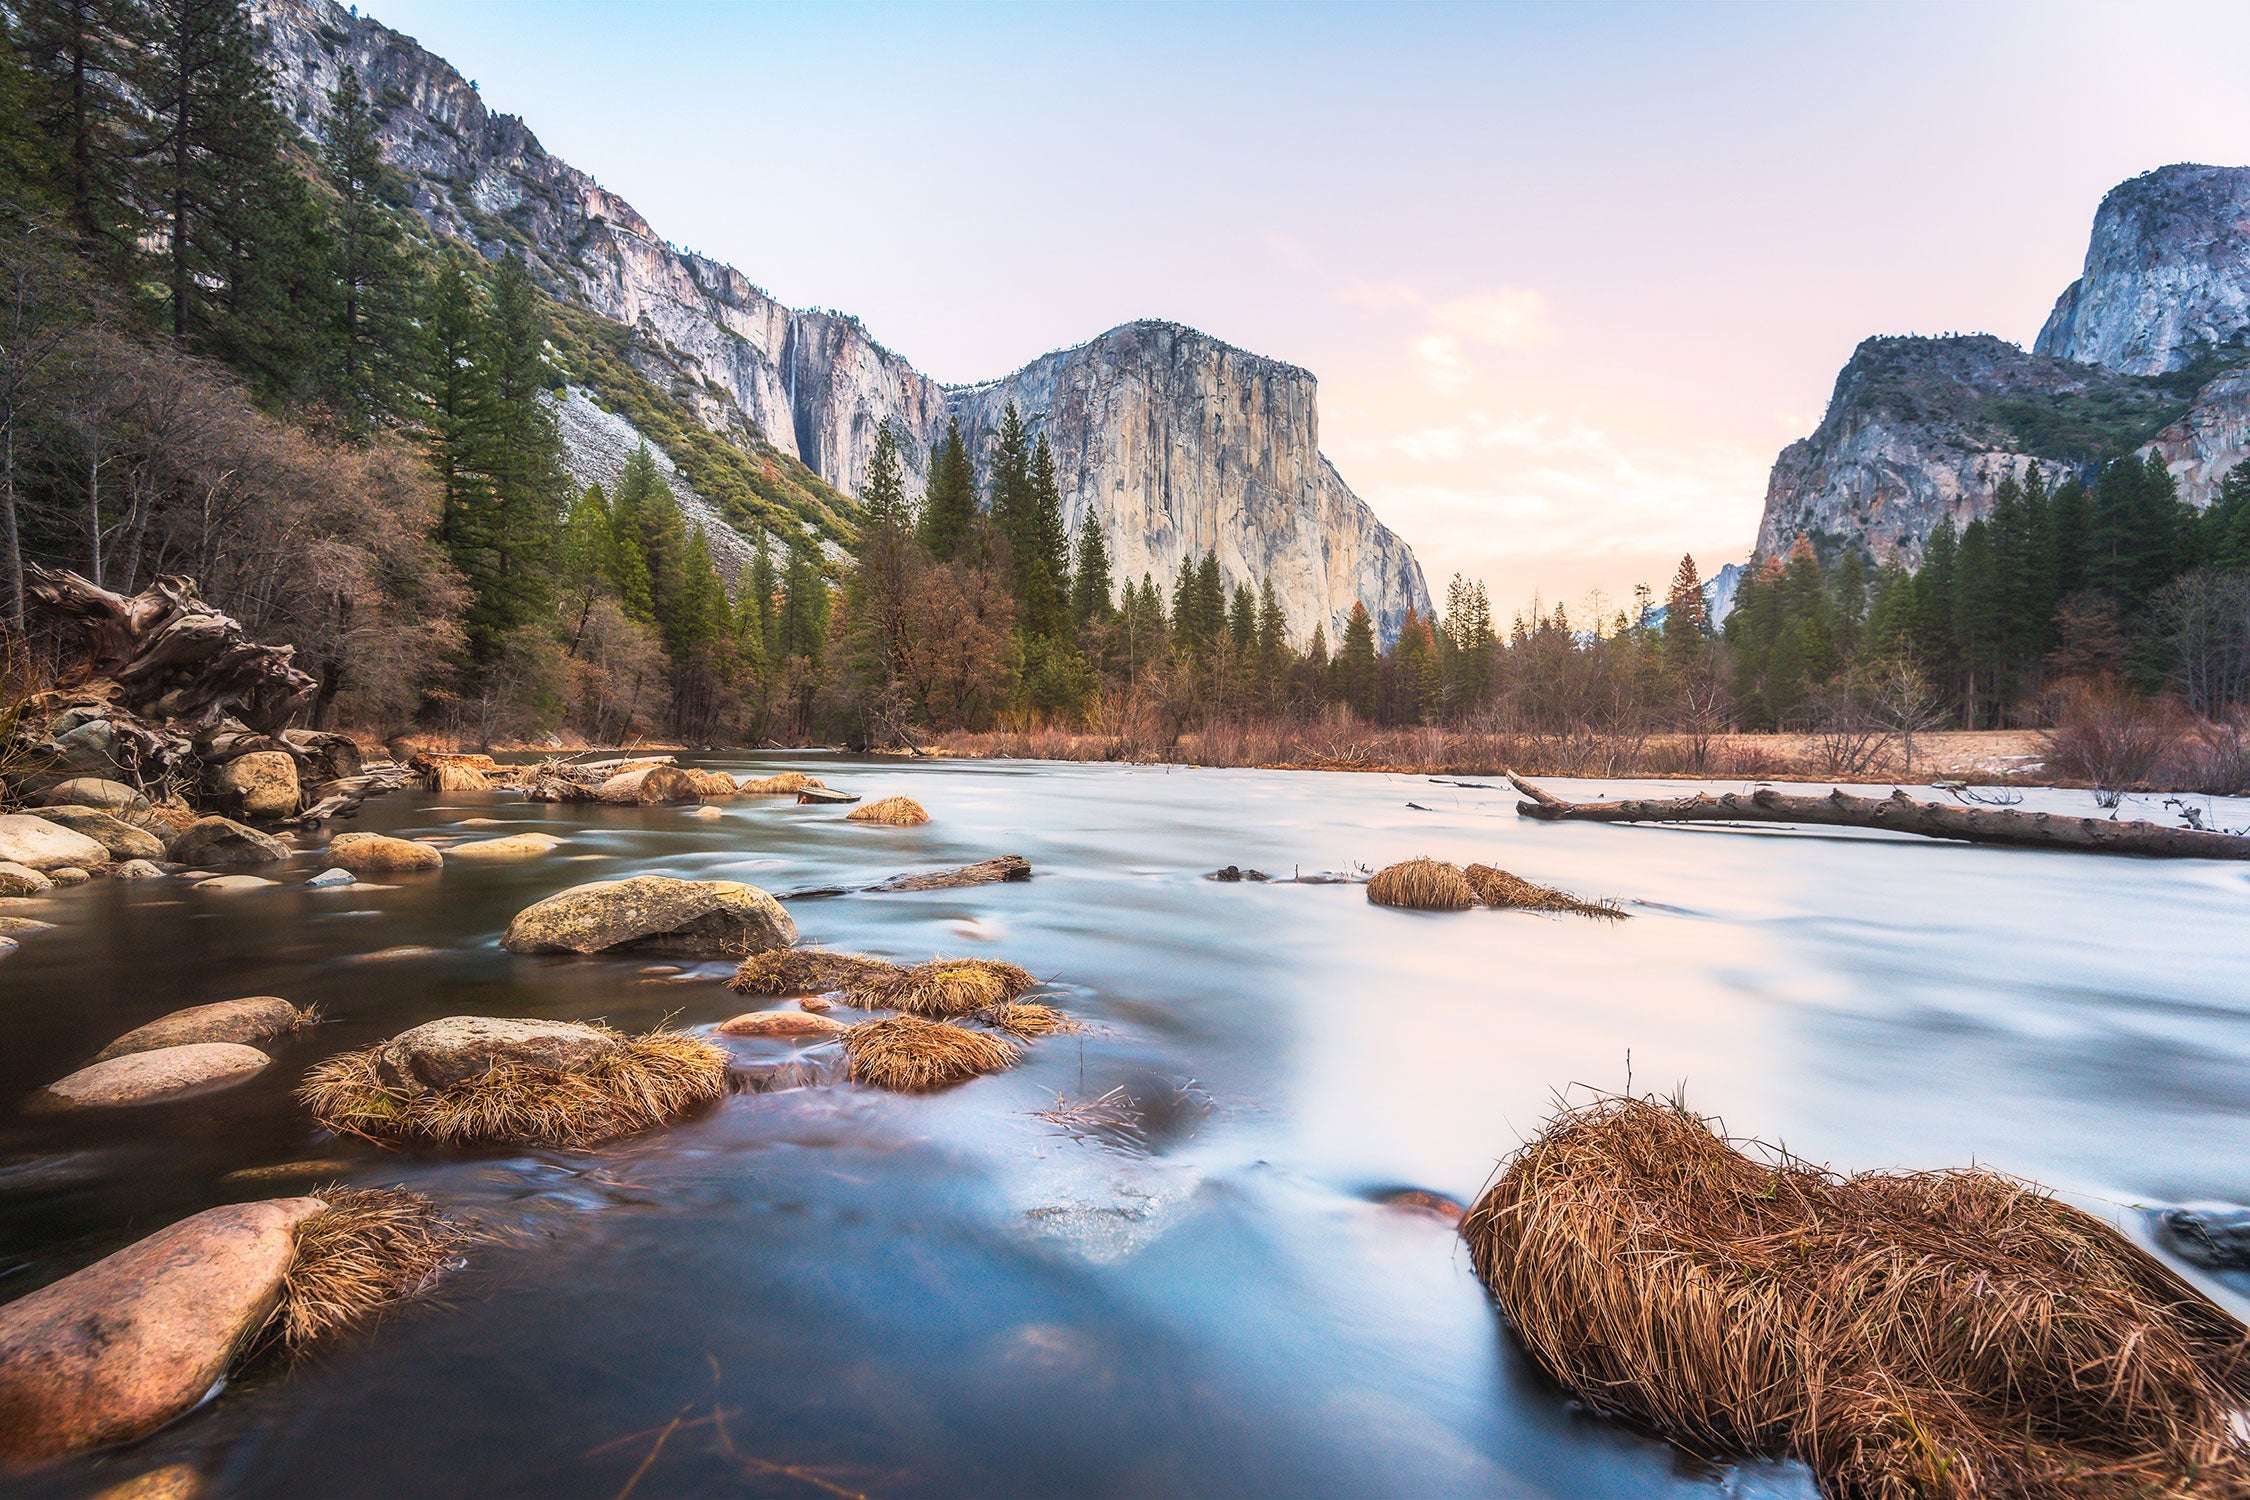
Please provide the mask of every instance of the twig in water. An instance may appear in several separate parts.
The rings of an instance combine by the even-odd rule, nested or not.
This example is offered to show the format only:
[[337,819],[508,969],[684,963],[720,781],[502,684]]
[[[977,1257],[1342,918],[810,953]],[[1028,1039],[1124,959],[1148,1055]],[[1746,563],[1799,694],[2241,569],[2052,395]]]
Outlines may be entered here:
[[658,1435],[648,1454],[614,1499],[626,1500],[640,1481],[654,1464],[667,1440],[679,1427],[689,1408],[684,1406],[681,1411]]

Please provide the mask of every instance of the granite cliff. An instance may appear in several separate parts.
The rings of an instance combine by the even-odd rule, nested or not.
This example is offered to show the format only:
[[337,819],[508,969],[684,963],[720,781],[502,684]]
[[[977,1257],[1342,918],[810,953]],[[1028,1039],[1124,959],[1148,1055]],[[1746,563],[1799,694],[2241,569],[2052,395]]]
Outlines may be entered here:
[[[1418,562],[1320,455],[1312,376],[1168,323],[1134,323],[1039,360],[998,381],[949,390],[873,339],[858,319],[834,311],[789,309],[731,266],[671,247],[629,203],[543,148],[522,120],[489,111],[470,82],[410,38],[325,0],[252,0],[267,38],[283,112],[317,139],[327,98],[347,66],[356,70],[374,103],[383,148],[428,230],[491,259],[517,255],[574,316],[592,316],[629,337],[567,341],[563,353],[582,402],[641,419],[641,430],[678,461],[674,487],[704,490],[695,462],[650,404],[723,439],[750,462],[733,466],[747,479],[702,499],[740,529],[802,525],[833,541],[845,538],[881,423],[897,424],[911,492],[919,494],[932,448],[953,415],[986,440],[1008,400],[1053,442],[1070,523],[1098,515],[1121,579],[1145,570],[1168,579],[1184,556],[1216,548],[1228,583],[1270,579],[1299,640],[1323,624],[1333,639],[1354,602],[1365,602],[1387,640],[1410,608],[1428,614],[1431,602]],[[566,431],[612,448],[619,430],[578,409]],[[594,474],[611,460],[588,453],[572,466]]]
[[2052,481],[2087,474],[2118,453],[2155,452],[2164,459],[2189,504],[2208,505],[2226,472],[2250,454],[2250,208],[2250,169],[2176,165],[2137,177],[2106,194],[2097,214],[2082,277],[2064,291],[2030,352],[1991,336],[1869,338],[1841,371],[1820,427],[1783,451],[1773,468],[1757,546],[1766,556],[1784,553],[1802,536],[1826,557],[1854,547],[1876,559],[1918,563],[1924,542],[1941,517],[1962,525],[1988,511],[1998,482],[2038,461]]

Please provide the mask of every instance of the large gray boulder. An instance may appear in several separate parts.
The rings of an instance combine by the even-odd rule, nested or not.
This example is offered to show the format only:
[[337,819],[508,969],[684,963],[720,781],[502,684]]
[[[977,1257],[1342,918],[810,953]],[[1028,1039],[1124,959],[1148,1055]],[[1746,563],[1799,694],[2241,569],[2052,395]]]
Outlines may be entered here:
[[65,867],[89,869],[105,865],[111,860],[108,850],[94,839],[39,816],[28,814],[0,815],[0,860],[43,872]]
[[314,1197],[226,1205],[192,1215],[61,1280],[0,1306],[0,1458],[23,1463],[139,1437],[195,1406],[225,1373],[237,1352],[265,1324],[281,1298],[299,1226],[327,1207]]
[[379,1048],[373,1061],[377,1074],[390,1088],[442,1090],[484,1074],[497,1063],[518,1063],[567,1072],[579,1071],[619,1051],[624,1043],[616,1033],[580,1023],[461,1016],[432,1021],[403,1032]]
[[60,779],[82,776],[115,779],[126,773],[128,754],[114,728],[106,719],[93,718],[68,729],[54,738],[55,756],[46,768],[47,775]]
[[798,936],[791,917],[769,893],[747,884],[645,876],[572,887],[519,912],[503,936],[503,946],[514,953],[591,953],[623,949],[702,956],[741,956],[791,946]]
[[437,869],[443,864],[443,854],[432,846],[385,835],[359,832],[338,835],[327,846],[327,856],[336,865],[356,875],[392,873]]
[[211,816],[197,819],[172,845],[170,856],[173,861],[186,865],[255,865],[283,860],[289,856],[289,848],[271,836],[224,817]]
[[281,751],[259,751],[245,754],[224,763],[210,776],[214,790],[247,819],[272,820],[293,816],[300,808],[301,791],[295,759]]
[[257,996],[189,1007],[166,1014],[119,1037],[96,1055],[96,1063],[133,1054],[201,1043],[233,1043],[253,1047],[296,1030],[310,1019],[310,1015],[280,997]]
[[163,840],[145,828],[136,826],[97,808],[77,805],[52,805],[39,808],[35,816],[95,840],[116,860],[161,860],[167,855]]
[[245,1081],[268,1066],[271,1058],[255,1048],[231,1042],[207,1042],[163,1047],[97,1061],[34,1094],[26,1107],[42,1113],[92,1108],[118,1108],[160,1103],[217,1090]]
[[47,805],[73,805],[90,807],[111,813],[145,811],[149,805],[147,799],[135,789],[117,781],[91,776],[71,778],[48,788],[36,800]]

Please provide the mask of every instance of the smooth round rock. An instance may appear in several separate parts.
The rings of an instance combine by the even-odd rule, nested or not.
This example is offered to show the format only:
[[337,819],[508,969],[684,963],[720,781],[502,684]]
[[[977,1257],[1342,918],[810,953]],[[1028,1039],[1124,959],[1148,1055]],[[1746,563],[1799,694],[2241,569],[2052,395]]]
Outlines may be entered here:
[[462,843],[447,851],[447,857],[455,859],[480,859],[503,860],[536,857],[550,853],[564,842],[561,838],[543,833],[523,833]]
[[315,1197],[226,1205],[190,1216],[68,1277],[0,1306],[0,1458],[31,1462],[144,1435],[193,1407],[225,1373],[236,1352],[264,1324],[278,1303],[295,1251],[295,1230],[327,1206]]
[[109,863],[110,853],[94,839],[34,814],[0,814],[0,859],[40,872],[65,867],[89,868]]
[[128,859],[114,867],[111,873],[112,879],[138,880],[143,879],[162,878],[165,873],[156,862],[146,859]]
[[624,948],[695,956],[746,955],[789,946],[797,940],[796,924],[770,894],[740,882],[694,882],[659,876],[643,876],[620,881],[595,882],[567,889],[520,911],[503,936],[503,946],[513,953],[600,952]]
[[36,1093],[28,1106],[39,1111],[124,1107],[158,1103],[224,1088],[248,1080],[270,1064],[270,1057],[255,1048],[231,1042],[210,1042],[160,1048],[95,1062]]
[[277,862],[289,857],[289,849],[274,837],[224,817],[211,816],[196,819],[171,846],[170,855],[173,861],[190,866],[209,865],[240,866]]
[[90,1500],[196,1500],[207,1488],[202,1472],[189,1464],[169,1464],[104,1489],[92,1496]]
[[236,1043],[251,1047],[294,1031],[307,1021],[309,1015],[281,997],[257,996],[189,1007],[166,1014],[119,1037],[96,1055],[96,1062],[160,1049],[202,1043]]
[[0,915],[0,934],[13,934],[38,932],[52,930],[56,924],[38,919],[8,915]]
[[166,853],[164,842],[154,833],[93,807],[74,805],[40,807],[35,815],[100,843],[111,859],[163,859]]
[[373,833],[347,833],[332,839],[327,847],[327,856],[338,866],[356,875],[394,873],[437,869],[443,865],[444,855],[437,849],[426,844]]
[[150,804],[139,791],[122,783],[98,777],[73,777],[48,788],[35,799],[45,806],[84,806],[112,813],[145,811]]
[[222,894],[238,893],[277,886],[279,882],[268,878],[243,874],[213,876],[194,883],[193,890]]
[[707,820],[719,819],[724,816],[723,810],[715,805],[703,804],[690,809],[685,815],[690,817]]
[[210,777],[215,790],[240,810],[244,817],[269,821],[295,815],[301,803],[301,788],[295,758],[281,751],[258,751],[236,757],[220,766]]
[[88,882],[93,877],[88,870],[73,866],[62,866],[47,872],[50,880],[57,886],[74,886]]
[[743,1014],[719,1024],[715,1030],[732,1036],[782,1038],[839,1036],[849,1029],[847,1025],[828,1016],[797,1010],[775,1010]]
[[497,1063],[519,1063],[566,1072],[578,1071],[622,1049],[618,1035],[580,1023],[460,1016],[428,1022],[399,1034],[379,1049],[373,1062],[377,1073],[389,1087],[441,1090],[481,1075]]

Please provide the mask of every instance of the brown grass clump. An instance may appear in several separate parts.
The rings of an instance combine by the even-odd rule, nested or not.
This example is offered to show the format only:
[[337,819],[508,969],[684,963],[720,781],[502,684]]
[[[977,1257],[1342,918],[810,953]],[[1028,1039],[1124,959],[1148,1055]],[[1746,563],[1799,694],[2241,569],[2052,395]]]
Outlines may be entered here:
[[904,796],[893,796],[858,807],[846,816],[845,820],[899,826],[914,826],[929,822],[929,815],[915,800]]
[[687,768],[684,773],[691,787],[697,796],[706,801],[731,799],[738,794],[738,786],[732,777],[724,773],[693,768]]
[[772,996],[816,994],[845,989],[880,976],[899,973],[895,965],[868,956],[823,950],[781,949],[745,958],[727,984],[737,993]]
[[940,958],[902,970],[868,976],[853,983],[844,994],[847,1002],[861,1008],[884,1008],[922,1017],[947,1018],[966,1016],[1011,1001],[1037,985],[1038,979],[1016,965],[992,960]]
[[983,1023],[1020,1040],[1029,1040],[1052,1034],[1077,1032],[1083,1029],[1080,1023],[1047,1005],[1030,1001],[1011,1000],[990,1008],[978,1016]]
[[268,1326],[292,1355],[320,1338],[360,1322],[386,1306],[417,1293],[454,1253],[467,1231],[443,1217],[431,1199],[404,1189],[352,1189],[329,1187],[316,1193],[329,1207],[300,1226],[295,1235],[296,1255],[285,1277],[282,1298]]
[[1369,901],[1387,906],[1424,910],[1463,910],[1475,904],[1476,898],[1461,870],[1448,863],[1427,858],[1415,858],[1380,870],[1367,887]]
[[767,778],[745,780],[739,787],[739,793],[745,795],[761,795],[794,794],[809,787],[820,788],[824,786],[820,780],[800,772],[786,771]]
[[1477,900],[1490,907],[1615,918],[1629,915],[1613,902],[1588,902],[1560,889],[1537,885],[1511,873],[1481,864],[1471,864],[1462,873]]
[[1019,1049],[1007,1039],[954,1024],[927,1020],[911,1015],[901,1015],[852,1025],[843,1038],[853,1080],[897,1092],[923,1092],[946,1087],[1013,1065]]
[[1795,1452],[1836,1500],[2039,1500],[2250,1496],[2250,1461],[2229,1420],[2250,1392],[2250,1337],[2242,1325],[2102,1221],[2025,1184],[1984,1169],[1842,1177],[1753,1142],[1744,1151],[1678,1102],[1608,1097],[1558,1114],[1510,1163],[1462,1224],[1475,1268],[1536,1359],[1592,1405],[1703,1449]]
[[459,1146],[490,1143],[544,1144],[573,1149],[664,1124],[722,1096],[726,1087],[728,1053],[714,1044],[677,1032],[660,1030],[622,1040],[622,1047],[573,1072],[506,1062],[448,1089],[395,1089],[382,1082],[373,1065],[379,1046],[343,1054],[313,1067],[298,1091],[299,1100],[327,1127],[382,1142]]

